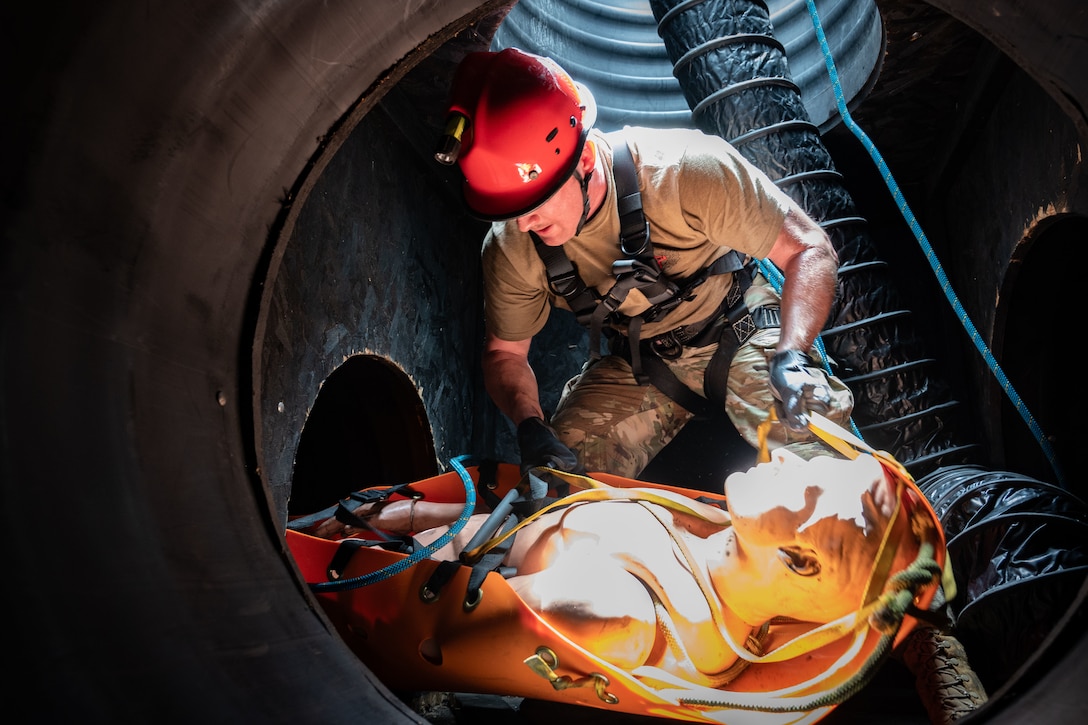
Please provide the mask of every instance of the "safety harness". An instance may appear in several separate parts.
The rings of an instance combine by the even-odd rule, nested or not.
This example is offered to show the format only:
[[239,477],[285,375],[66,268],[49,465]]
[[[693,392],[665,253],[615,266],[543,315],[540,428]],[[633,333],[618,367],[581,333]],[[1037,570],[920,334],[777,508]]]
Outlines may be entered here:
[[[619,250],[624,255],[613,262],[612,271],[616,281],[604,295],[586,284],[564,251],[563,245],[549,246],[534,232],[530,232],[537,253],[546,266],[550,288],[565,299],[578,322],[589,329],[589,357],[582,371],[599,361],[602,335],[609,337],[610,351],[627,359],[639,384],[652,384],[693,414],[704,417],[723,407],[729,367],[736,350],[760,329],[780,326],[780,307],[767,305],[750,311],[744,301],[744,293],[753,281],[755,262],[731,250],[691,277],[674,281],[664,274],[651,242],[649,224],[645,218],[634,160],[627,142],[617,132],[608,136],[614,149],[613,167],[620,227]],[[683,302],[694,298],[696,289],[712,275],[733,274],[733,281],[728,294],[718,311],[705,320],[676,328],[643,341],[640,334],[643,324],[660,319]],[[704,373],[704,399],[682,383],[664,361],[678,358],[686,347],[703,347],[715,343],[719,345]],[[628,316],[618,311],[632,289],[638,289],[651,305],[639,315]],[[626,338],[613,335],[616,328],[627,326]]]

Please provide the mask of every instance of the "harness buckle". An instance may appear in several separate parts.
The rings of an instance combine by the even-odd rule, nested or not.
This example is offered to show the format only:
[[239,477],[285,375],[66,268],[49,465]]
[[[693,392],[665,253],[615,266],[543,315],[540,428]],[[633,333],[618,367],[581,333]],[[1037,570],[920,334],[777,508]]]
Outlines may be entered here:
[[576,290],[580,279],[577,274],[573,269],[564,274],[557,274],[549,280],[549,285],[553,292],[564,297],[568,294]]
[[650,348],[657,356],[663,359],[672,360],[678,359],[681,355],[683,350],[683,342],[679,340],[673,330],[653,338],[650,342]]
[[762,329],[780,327],[780,308],[776,306],[764,306],[749,310],[745,308],[745,315],[731,321],[731,328],[739,344],[744,344],[757,332]]
[[[650,239],[650,227],[648,221],[643,221],[643,227],[629,234],[623,234],[625,230],[621,229],[620,238],[620,247],[623,252],[630,257],[636,257],[644,255],[650,247],[649,243]],[[640,204],[640,193],[638,199]]]

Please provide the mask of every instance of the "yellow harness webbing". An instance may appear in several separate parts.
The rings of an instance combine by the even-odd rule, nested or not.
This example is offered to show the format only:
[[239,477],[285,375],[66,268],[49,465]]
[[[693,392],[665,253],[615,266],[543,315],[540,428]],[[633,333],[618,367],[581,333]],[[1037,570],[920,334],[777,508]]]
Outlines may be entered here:
[[[733,641],[724,627],[720,627],[728,644],[738,657],[752,664],[786,661],[807,654],[853,633],[860,639],[864,637],[872,616],[881,609],[889,609],[899,590],[885,591],[890,569],[902,537],[911,527],[896,527],[905,494],[905,481],[914,481],[905,468],[889,454],[873,449],[849,432],[817,413],[810,413],[809,429],[843,456],[852,460],[865,453],[875,456],[896,480],[896,504],[884,533],[870,572],[869,581],[857,611],[810,630],[763,654],[755,653]],[[579,503],[603,501],[624,501],[656,504],[671,510],[724,526],[729,526],[728,514],[712,515],[717,509],[688,506],[681,501],[644,488],[616,488],[588,476],[541,468],[549,473],[581,489],[543,507],[507,531],[462,554],[462,562],[472,563],[540,516],[550,511]],[[721,625],[719,612],[713,601],[709,585],[696,572],[686,548],[678,539],[669,522],[655,515],[685,556],[698,586],[709,604],[716,623]],[[771,456],[767,446],[767,434],[775,416],[774,410],[759,428],[759,462],[768,462]],[[947,560],[942,577],[942,584],[954,594],[955,586]]]
[[[398,687],[471,692],[496,692],[713,724],[743,718],[742,710],[794,713],[779,723],[813,722],[864,684],[897,637],[903,637],[913,625],[909,605],[927,606],[938,574],[933,565],[919,566],[923,558],[945,558],[937,519],[908,476],[890,458],[873,451],[900,482],[898,524],[881,538],[883,548],[874,559],[870,581],[856,611],[837,621],[815,627],[785,642],[791,623],[773,619],[753,633],[756,643],[734,643],[740,632],[724,629],[723,640],[738,655],[735,663],[719,674],[692,668],[664,671],[658,663],[622,670],[569,639],[526,605],[502,577],[487,575],[482,588],[489,592],[479,607],[468,610],[458,598],[426,599],[415,594],[440,565],[421,561],[421,567],[344,596],[324,594],[320,598],[366,663]],[[596,501],[628,501],[641,504],[667,528],[679,525],[667,512],[682,513],[715,526],[731,526],[728,512],[693,498],[696,492],[600,474],[603,480],[549,470],[550,474],[571,483],[575,492],[517,524],[514,530],[478,545],[461,559],[479,559],[542,514],[576,503]],[[910,530],[922,540],[934,543],[910,568],[890,574],[884,553],[901,547],[899,535]],[[848,459],[868,451],[864,444],[815,415],[813,431]],[[307,577],[323,577],[330,552],[319,546],[306,560],[313,571]],[[370,558],[356,562],[361,571],[388,564],[394,553],[365,549]],[[442,665],[420,659],[421,643],[430,643],[442,657]],[[460,568],[454,577],[467,584],[471,574]],[[669,611],[659,616],[659,626],[668,627]],[[724,505],[723,494],[706,494]],[[817,652],[821,645],[834,643],[834,648]],[[676,555],[688,558],[683,545]],[[683,538],[678,527],[672,539]],[[674,655],[684,657],[683,646]]]
[[502,543],[519,530],[546,513],[564,507],[579,503],[605,501],[640,501],[657,504],[669,509],[721,525],[728,525],[729,521],[728,514],[721,510],[720,517],[714,515],[716,510],[711,507],[705,509],[689,506],[678,500],[645,488],[636,488],[628,489],[611,486],[590,477],[541,467],[541,469],[582,489],[550,503],[528,516],[508,531],[462,553],[461,560],[466,563],[474,563],[490,550]]

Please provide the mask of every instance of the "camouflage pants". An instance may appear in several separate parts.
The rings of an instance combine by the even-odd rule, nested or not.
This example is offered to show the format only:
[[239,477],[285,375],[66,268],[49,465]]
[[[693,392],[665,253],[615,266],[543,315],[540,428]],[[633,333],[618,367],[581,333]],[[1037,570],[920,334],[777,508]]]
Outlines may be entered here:
[[[599,471],[634,478],[646,467],[655,455],[676,436],[693,415],[652,385],[638,385],[628,360],[611,355],[604,357],[568,385],[551,421],[563,442],[576,452],[588,471]],[[768,366],[779,336],[779,329],[762,329],[739,348],[732,362],[728,378],[725,411],[741,436],[753,447],[758,447],[757,428],[767,417],[774,403],[768,380]],[[680,358],[665,361],[680,381],[703,397],[704,372],[717,348],[716,344],[700,348],[685,348]],[[779,422],[774,422],[768,438],[768,448],[773,449],[785,445],[805,459],[830,450],[810,433],[795,433]],[[837,377],[827,375],[832,394],[832,403],[827,418],[847,427],[853,404],[852,392]]]

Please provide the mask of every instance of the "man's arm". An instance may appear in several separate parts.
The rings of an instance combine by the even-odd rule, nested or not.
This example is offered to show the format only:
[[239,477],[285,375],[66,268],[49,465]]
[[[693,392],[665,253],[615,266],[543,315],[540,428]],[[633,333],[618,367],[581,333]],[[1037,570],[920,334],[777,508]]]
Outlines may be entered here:
[[520,341],[504,341],[488,331],[486,340],[482,363],[485,388],[497,407],[516,425],[529,418],[535,417],[543,419],[543,413],[539,398],[539,389],[535,375],[528,361],[531,339]]
[[838,262],[837,255],[826,233],[796,205],[792,204],[768,257],[783,272],[785,279],[782,291],[782,318],[778,350],[797,350],[807,353],[827,320],[835,297]]
[[579,473],[584,472],[574,452],[560,441],[557,432],[546,423],[539,399],[539,389],[535,375],[528,361],[531,340],[517,341],[505,341],[488,332],[483,358],[484,386],[497,406],[516,426],[522,473],[539,466]]
[[774,355],[769,362],[769,382],[779,417],[785,425],[795,432],[805,432],[810,412],[827,413],[831,400],[831,391],[826,378],[807,354],[828,317],[836,293],[837,255],[826,233],[795,204],[792,204],[768,257],[785,275],[782,293],[780,338]]

